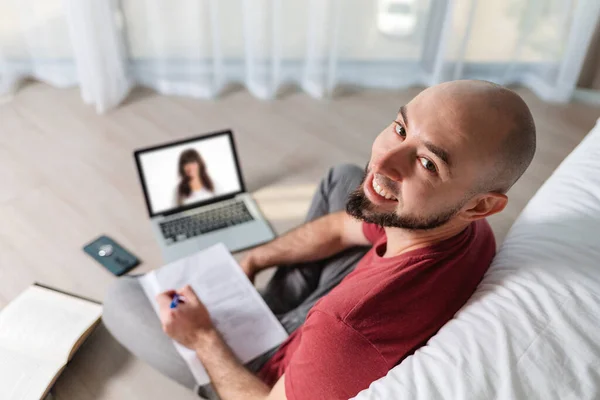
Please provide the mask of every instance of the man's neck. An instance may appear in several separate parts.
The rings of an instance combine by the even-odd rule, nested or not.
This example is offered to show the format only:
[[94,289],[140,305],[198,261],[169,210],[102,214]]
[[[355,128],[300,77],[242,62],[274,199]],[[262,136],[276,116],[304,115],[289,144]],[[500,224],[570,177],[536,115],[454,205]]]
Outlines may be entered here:
[[387,239],[386,253],[382,256],[387,258],[396,256],[409,251],[429,246],[450,238],[462,232],[469,224],[469,222],[462,222],[448,223],[440,227],[430,230],[409,230],[398,228],[385,228]]

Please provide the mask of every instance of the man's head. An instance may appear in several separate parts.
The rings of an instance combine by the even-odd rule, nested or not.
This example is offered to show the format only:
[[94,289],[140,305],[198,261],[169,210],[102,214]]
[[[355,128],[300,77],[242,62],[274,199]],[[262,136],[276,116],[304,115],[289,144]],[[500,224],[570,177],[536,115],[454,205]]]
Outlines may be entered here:
[[507,203],[506,193],[528,167],[534,155],[536,143],[533,117],[524,101],[515,93],[499,85],[483,81],[464,80],[445,83],[426,89],[400,110],[394,121],[381,132],[373,143],[371,159],[367,167],[363,184],[351,195],[346,210],[357,218],[384,226],[415,230],[436,228],[447,223],[463,224],[500,212]]

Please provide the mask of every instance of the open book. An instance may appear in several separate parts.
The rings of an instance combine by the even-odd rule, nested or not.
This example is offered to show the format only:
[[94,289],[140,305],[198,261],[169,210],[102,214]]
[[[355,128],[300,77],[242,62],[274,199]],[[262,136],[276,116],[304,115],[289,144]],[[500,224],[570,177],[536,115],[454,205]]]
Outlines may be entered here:
[[[287,333],[253,286],[235,260],[223,244],[218,244],[191,256],[178,260],[143,276],[139,281],[158,315],[158,306],[155,298],[160,292],[172,289],[179,289],[189,284],[206,307],[218,331],[240,361],[246,363],[283,342],[287,337]],[[209,378],[194,351],[174,342],[176,348],[188,365],[198,384],[203,385],[209,383]]]
[[0,311],[0,400],[35,400],[44,398],[68,362],[99,321],[102,311],[101,304],[36,284],[27,289]]

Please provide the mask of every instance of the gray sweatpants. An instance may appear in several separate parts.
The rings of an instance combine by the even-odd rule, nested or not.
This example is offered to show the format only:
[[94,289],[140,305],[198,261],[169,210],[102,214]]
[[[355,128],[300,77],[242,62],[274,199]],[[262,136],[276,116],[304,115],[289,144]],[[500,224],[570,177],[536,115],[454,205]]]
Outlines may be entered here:
[[[199,394],[208,398],[217,398],[210,385],[196,389],[196,382],[184,361],[175,349],[170,338],[163,333],[160,322],[142,288],[136,276],[126,276],[118,279],[110,286],[104,299],[103,321],[107,328],[118,341],[131,352],[164,374],[190,389],[199,390]],[[351,271],[366,252],[367,248],[353,248],[321,261],[295,265],[278,267],[274,275],[261,294],[267,304],[287,331],[291,333],[304,323],[308,312],[316,302],[333,288]],[[344,209],[347,197],[360,183],[363,175],[363,170],[356,165],[339,165],[330,169],[321,181],[313,198],[306,220],[310,221],[330,213]],[[278,349],[274,348],[246,365],[249,370],[257,372]]]

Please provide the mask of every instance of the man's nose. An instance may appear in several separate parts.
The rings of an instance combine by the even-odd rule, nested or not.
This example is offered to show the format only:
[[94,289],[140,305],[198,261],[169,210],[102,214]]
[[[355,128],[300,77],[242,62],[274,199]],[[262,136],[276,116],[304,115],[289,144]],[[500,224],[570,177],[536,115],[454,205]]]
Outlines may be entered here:
[[409,149],[401,145],[389,149],[378,159],[372,167],[372,170],[376,173],[382,174],[395,181],[402,181],[409,173],[409,163],[410,153]]

